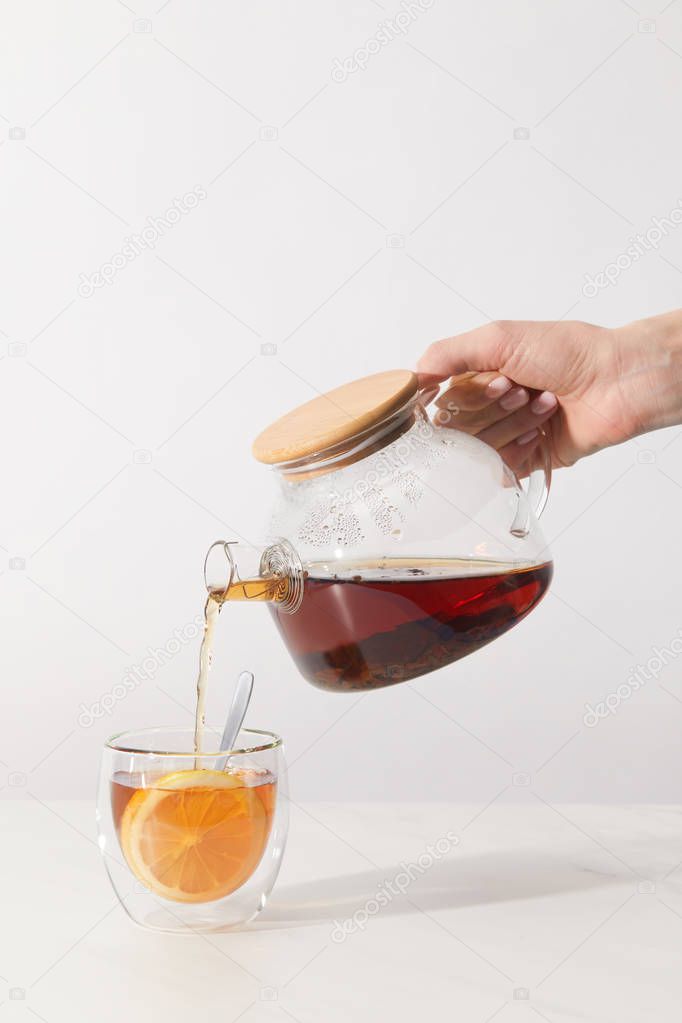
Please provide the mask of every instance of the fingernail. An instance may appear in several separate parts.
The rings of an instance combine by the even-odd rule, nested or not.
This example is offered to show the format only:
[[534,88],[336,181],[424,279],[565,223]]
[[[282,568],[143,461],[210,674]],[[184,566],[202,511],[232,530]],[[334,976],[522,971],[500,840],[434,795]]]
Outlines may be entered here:
[[513,411],[522,407],[528,402],[529,398],[528,392],[523,388],[515,388],[500,400],[500,406],[507,411]]
[[495,378],[486,386],[486,393],[492,397],[497,398],[508,392],[512,386],[512,382],[504,376],[499,376]]
[[517,439],[517,445],[524,445],[529,443],[536,438],[539,434],[539,429],[534,429],[522,435]]
[[531,402],[530,409],[534,414],[542,414],[547,412],[557,406],[557,398],[552,392],[544,391]]

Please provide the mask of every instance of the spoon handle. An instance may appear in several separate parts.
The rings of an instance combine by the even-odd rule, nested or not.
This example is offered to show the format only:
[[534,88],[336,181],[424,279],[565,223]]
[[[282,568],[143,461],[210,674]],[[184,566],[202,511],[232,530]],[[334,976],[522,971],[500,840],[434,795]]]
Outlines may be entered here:
[[[249,671],[243,671],[239,676],[231,704],[229,709],[225,726],[220,744],[220,751],[230,751],[233,747],[238,735],[245,717],[253,691],[254,675]],[[228,756],[217,758],[215,770],[223,770],[227,767]]]

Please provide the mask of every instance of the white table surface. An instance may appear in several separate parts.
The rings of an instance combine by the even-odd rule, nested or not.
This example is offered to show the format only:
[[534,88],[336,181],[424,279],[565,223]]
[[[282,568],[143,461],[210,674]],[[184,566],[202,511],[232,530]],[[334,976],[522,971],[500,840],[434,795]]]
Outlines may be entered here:
[[[28,798],[1,802],[2,932],[0,951],[0,1021],[41,1019],[50,1023],[139,1023],[218,1019],[223,1023],[297,1020],[301,1023],[374,1020],[454,1019],[466,1023],[539,1022],[666,1023],[682,1016],[682,810],[677,807],[621,807],[549,806],[529,793],[526,805],[494,804],[485,809],[441,804],[315,804],[293,808],[290,840],[282,872],[268,908],[247,930],[237,933],[177,936],[146,932],[129,921],[110,888],[94,841],[93,806],[85,802],[44,803]],[[349,920],[375,893],[449,831],[457,833],[458,844],[367,920],[366,926],[335,942],[334,920]]]

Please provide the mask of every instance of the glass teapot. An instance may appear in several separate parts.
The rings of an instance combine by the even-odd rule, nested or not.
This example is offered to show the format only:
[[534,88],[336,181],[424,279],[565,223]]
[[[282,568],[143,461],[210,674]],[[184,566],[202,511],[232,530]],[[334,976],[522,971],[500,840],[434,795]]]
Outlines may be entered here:
[[533,609],[551,583],[552,563],[537,521],[546,503],[551,477],[550,457],[545,444],[540,466],[529,471],[526,490],[494,449],[469,434],[431,422],[425,407],[437,392],[420,390],[415,373],[398,370],[376,374],[339,387],[290,412],[262,432],[252,446],[256,459],[274,468],[278,491],[269,531],[274,538],[259,555],[257,571],[250,576],[238,570],[252,554],[247,547],[222,540],[210,547],[204,574],[211,597],[221,604],[231,600],[265,601],[301,674],[312,684],[331,691],[368,690],[412,679],[455,661],[501,636]]

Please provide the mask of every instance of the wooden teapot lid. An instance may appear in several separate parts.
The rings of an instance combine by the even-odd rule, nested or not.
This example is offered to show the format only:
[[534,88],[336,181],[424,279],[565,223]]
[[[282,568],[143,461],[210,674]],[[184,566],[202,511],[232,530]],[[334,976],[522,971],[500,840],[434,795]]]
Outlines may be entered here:
[[399,410],[403,405],[418,393],[417,375],[410,370],[392,370],[374,374],[342,385],[292,410],[266,428],[254,441],[252,449],[255,458],[268,465],[294,461],[320,453],[329,448],[341,445]]

